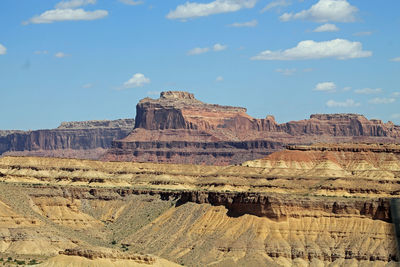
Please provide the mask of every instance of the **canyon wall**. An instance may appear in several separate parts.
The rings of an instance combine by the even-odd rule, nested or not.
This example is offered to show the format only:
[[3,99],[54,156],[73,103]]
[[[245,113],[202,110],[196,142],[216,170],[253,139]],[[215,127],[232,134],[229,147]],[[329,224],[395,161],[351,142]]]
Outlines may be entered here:
[[90,151],[96,154],[101,151],[103,154],[105,149],[110,148],[113,140],[124,138],[132,131],[134,123],[134,119],[124,119],[126,120],[104,121],[65,122],[55,129],[28,131],[4,131],[0,138],[0,154],[7,152],[8,155],[12,154],[19,155],[55,155],[65,156],[65,150],[71,153],[75,150],[75,156],[79,157],[79,154]]
[[[142,128],[148,130],[183,129],[189,129],[202,131],[213,130],[218,131],[222,139],[223,133],[231,131],[236,136],[225,136],[228,140],[235,137],[241,139],[252,134],[256,137],[269,136],[264,133],[285,133],[293,136],[310,135],[319,135],[353,137],[357,136],[374,137],[383,137],[400,138],[400,126],[397,126],[390,122],[384,123],[380,120],[368,120],[364,116],[356,114],[315,114],[311,115],[309,120],[293,121],[281,124],[277,123],[273,116],[268,116],[264,119],[255,119],[246,114],[246,109],[239,107],[223,106],[212,104],[207,104],[195,99],[194,95],[190,93],[177,91],[162,92],[159,99],[146,98],[140,101],[137,106],[137,113],[135,128]],[[245,133],[245,131],[257,132],[255,133]]]
[[135,129],[125,138],[112,142],[112,147],[101,159],[106,160],[156,162],[209,164],[216,165],[239,164],[245,161],[260,158],[275,151],[282,150],[287,144],[310,144],[318,142],[340,143],[345,142],[359,142],[392,143],[400,142],[400,126],[395,125],[391,122],[385,123],[379,120],[369,120],[362,115],[354,114],[313,114],[308,120],[294,121],[278,124],[272,116],[268,116],[264,119],[253,118],[247,114],[245,108],[225,106],[204,103],[196,99],[193,94],[179,91],[161,92],[159,99],[146,98],[137,103],[136,112]]
[[196,99],[192,93],[178,91],[161,92],[159,99],[144,98],[136,105],[136,119],[124,119],[109,121],[64,122],[57,129],[30,131],[0,131],[0,154],[9,155],[22,155],[99,159],[106,161],[122,161],[155,162],[218,165],[240,164],[250,160],[262,158],[273,152],[282,150],[288,145],[307,145],[315,143],[342,143],[346,142],[385,143],[400,143],[400,127],[390,122],[385,123],[375,119],[370,120],[359,114],[313,114],[306,120],[277,123],[273,116],[268,115],[263,119],[254,118],[248,115],[245,108],[208,104]]

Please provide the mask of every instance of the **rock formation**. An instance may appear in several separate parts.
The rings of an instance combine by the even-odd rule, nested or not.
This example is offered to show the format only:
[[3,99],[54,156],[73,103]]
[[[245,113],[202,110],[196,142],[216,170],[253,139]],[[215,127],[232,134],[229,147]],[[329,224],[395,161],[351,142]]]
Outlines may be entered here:
[[3,131],[0,134],[0,154],[7,152],[8,155],[30,155],[72,157],[82,158],[96,158],[105,152],[105,149],[111,148],[111,141],[126,137],[132,131],[134,124],[134,119],[123,119],[125,120],[103,121],[64,122],[58,128],[47,130],[25,131]]
[[[3,258],[30,255],[43,258],[45,266],[63,266],[67,261],[88,266],[98,261],[104,265],[106,260],[119,261],[127,266],[126,260],[156,264],[158,257],[189,266],[397,266],[399,259],[396,253],[396,239],[391,212],[391,199],[400,197],[400,145],[356,144],[320,144],[311,146],[292,147],[288,150],[276,152],[260,160],[246,162],[241,166],[213,166],[94,161],[88,160],[27,157],[0,157],[0,254]],[[138,256],[138,252],[156,256]]]
[[62,122],[59,127],[56,128],[58,129],[81,129],[102,128],[125,128],[132,129],[132,128],[135,123],[134,119],[119,119],[115,120],[98,120],[82,121]]
[[100,158],[106,161],[123,161],[156,162],[219,165],[240,164],[246,161],[263,158],[275,151],[283,150],[286,145],[307,145],[320,142],[331,143],[356,142],[387,143],[400,143],[400,127],[391,122],[385,123],[379,120],[370,120],[359,114],[314,114],[307,120],[294,121],[278,124],[270,114],[263,119],[257,119],[248,115],[245,108],[203,103],[195,98],[192,93],[177,91],[161,92],[159,99],[144,98],[136,105],[136,119],[124,119],[108,121],[63,122],[57,129],[30,131],[0,131],[0,154],[9,155],[25,155],[96,159]]
[[311,115],[309,120],[293,121],[281,124],[277,123],[273,116],[268,116],[264,119],[255,119],[248,115],[245,108],[225,106],[204,103],[196,99],[192,93],[176,91],[162,92],[159,99],[145,98],[138,103],[136,110],[135,129],[126,138],[112,142],[112,148],[102,159],[107,160],[136,161],[208,164],[216,165],[237,164],[249,160],[261,158],[275,151],[283,149],[286,144],[309,144],[317,142],[329,142],[333,143],[348,142],[400,142],[400,127],[390,122],[384,123],[379,120],[368,120],[364,116],[355,114],[319,114]]
[[60,251],[60,255],[51,258],[39,266],[46,267],[64,267],[72,266],[83,267],[97,267],[101,266],[118,267],[175,267],[182,266],[172,262],[149,255],[144,255],[129,253],[124,253],[117,250],[98,248],[96,250],[90,249],[74,248],[72,249],[67,249],[64,251]]

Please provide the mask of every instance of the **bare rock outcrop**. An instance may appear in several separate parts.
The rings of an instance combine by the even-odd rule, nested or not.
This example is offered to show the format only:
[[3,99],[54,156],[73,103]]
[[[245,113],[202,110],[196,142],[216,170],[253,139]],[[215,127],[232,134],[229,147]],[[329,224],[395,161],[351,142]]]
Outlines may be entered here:
[[71,249],[67,249],[63,251],[59,251],[61,255],[76,256],[82,257],[93,260],[96,259],[102,259],[125,260],[131,260],[135,261],[139,263],[145,263],[151,265],[156,262],[156,258],[149,255],[132,254],[124,253],[115,250],[105,249],[100,250],[102,251],[97,250],[78,248],[73,248]]
[[[27,155],[56,156],[64,157],[69,155],[80,158],[94,158],[104,153],[106,149],[110,148],[112,141],[126,137],[132,130],[134,126],[134,119],[122,119],[113,121],[106,120],[102,121],[63,122],[59,127],[55,129],[28,131],[5,131],[0,136],[0,155],[6,152],[10,155]],[[93,155],[89,155],[89,150]]]
[[80,129],[101,128],[132,128],[135,123],[134,119],[119,119],[115,120],[98,120],[82,121],[62,122],[59,127],[56,128],[58,129]]
[[[392,199],[400,197],[400,161],[396,153],[388,151],[349,151],[349,146],[327,145],[337,150],[323,151],[321,143],[318,150],[309,149],[280,151],[245,166],[215,166],[114,162],[71,159],[27,157],[0,157],[0,226],[0,253],[13,253],[19,255],[55,256],[44,262],[44,266],[66,266],[62,262],[79,266],[94,266],[89,264],[97,262],[98,266],[112,266],[109,262],[123,261],[117,266],[127,266],[130,261],[167,267],[159,257],[188,266],[390,266],[397,266],[399,259],[396,250],[396,233],[393,226]],[[387,146],[377,144],[374,148]]]
[[400,137],[400,127],[393,124],[392,122],[384,123],[380,120],[374,120],[376,119],[369,120],[362,115],[356,114],[312,114],[309,120],[306,120],[294,122],[289,122],[281,126],[282,130],[292,135],[324,135],[336,137],[344,136],[345,137],[380,137],[385,140],[385,137],[397,139]]
[[278,123],[273,116],[269,115],[262,119],[254,118],[246,114],[246,108],[208,104],[196,99],[192,93],[180,91],[162,91],[158,99],[144,98],[136,105],[136,119],[124,119],[109,121],[63,122],[57,129],[30,131],[0,131],[0,154],[13,155],[22,155],[100,159],[107,161],[128,161],[177,163],[219,165],[240,164],[246,161],[263,158],[273,152],[282,150],[288,145],[307,145],[315,143],[342,143],[347,142],[400,143],[400,127],[390,122],[385,123],[376,119],[369,120],[360,114],[314,114],[305,120]]
[[161,92],[159,99],[144,98],[137,104],[136,111],[135,129],[126,138],[112,142],[112,148],[104,155],[103,160],[140,161],[182,163],[211,164],[215,165],[236,164],[249,160],[261,158],[275,151],[282,150],[286,144],[311,144],[317,142],[339,143],[346,142],[382,142],[387,143],[400,142],[400,127],[390,122],[384,123],[379,120],[369,120],[362,115],[354,114],[313,114],[308,120],[294,121],[280,124],[276,122],[274,117],[269,115],[264,119],[257,119],[248,115],[245,108],[203,103],[195,98],[192,93],[177,91]]

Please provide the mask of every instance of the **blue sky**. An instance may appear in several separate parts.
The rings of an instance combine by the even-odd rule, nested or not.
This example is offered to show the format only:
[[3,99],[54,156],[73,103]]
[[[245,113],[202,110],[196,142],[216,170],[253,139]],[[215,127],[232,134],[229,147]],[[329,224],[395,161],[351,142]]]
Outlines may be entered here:
[[400,123],[400,1],[396,0],[377,1],[367,0],[273,0],[196,0],[190,1],[81,0],[61,1],[1,0],[0,5],[0,72],[1,112],[0,129],[36,129],[57,127],[62,121],[131,118],[135,116],[135,105],[141,99],[148,96],[156,98],[161,90],[183,90],[192,92],[204,102],[247,107],[249,115],[262,119],[268,114],[274,115],[278,122],[304,119],[315,113],[359,113],[369,117]]

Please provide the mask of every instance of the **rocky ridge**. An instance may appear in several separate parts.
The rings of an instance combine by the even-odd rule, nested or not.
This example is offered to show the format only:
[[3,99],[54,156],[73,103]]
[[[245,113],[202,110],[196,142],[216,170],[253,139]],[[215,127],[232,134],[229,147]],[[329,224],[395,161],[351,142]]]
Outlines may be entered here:
[[282,150],[288,144],[311,144],[317,142],[327,142],[331,143],[354,142],[393,143],[400,142],[400,126],[396,126],[392,122],[384,123],[379,120],[368,120],[364,116],[356,114],[317,114],[311,115],[309,120],[294,121],[278,124],[272,116],[268,116],[264,119],[253,118],[247,114],[245,108],[224,106],[204,103],[196,99],[193,94],[179,91],[161,92],[159,99],[146,98],[141,100],[136,107],[135,129],[126,138],[112,142],[112,147],[102,159],[106,160],[139,161],[223,165],[230,164],[238,164],[248,160],[262,158],[275,151]]
[[131,132],[134,126],[134,119],[122,119],[124,120],[105,121],[63,122],[59,127],[55,129],[28,131],[3,131],[4,135],[0,135],[0,154],[6,153],[8,155],[25,155],[48,156],[54,156],[84,158],[97,158],[104,153],[106,149],[110,148],[113,140],[123,138]]
[[312,114],[308,120],[294,121],[278,124],[270,114],[263,119],[253,118],[247,114],[245,108],[208,104],[196,99],[193,94],[181,91],[167,91],[161,93],[159,99],[144,98],[138,103],[136,109],[136,120],[128,119],[109,121],[64,122],[56,129],[31,131],[0,131],[0,154],[17,156],[22,155],[79,158],[126,161],[179,163],[217,165],[241,164],[246,161],[262,158],[276,151],[283,150],[287,144],[300,145],[307,145],[320,142],[331,143],[356,142],[389,143],[398,143],[400,138],[400,127],[390,122],[384,123],[379,120],[369,120],[359,114]]
[[0,218],[4,218],[8,225],[0,224],[0,253],[22,253],[19,251],[41,251],[31,241],[32,235],[51,256],[63,251],[84,247],[102,254],[102,248],[113,248],[132,255],[136,253],[152,254],[188,266],[257,266],[261,265],[278,266],[350,266],[396,266],[399,260],[396,254],[396,242],[391,213],[391,199],[400,196],[400,164],[399,145],[359,144],[364,149],[359,151],[352,149],[357,144],[331,145],[318,144],[313,146],[276,152],[261,160],[249,161],[240,166],[213,166],[96,161],[86,160],[27,157],[0,157]]
[[47,267],[54,266],[54,267],[69,266],[96,267],[104,266],[117,267],[137,267],[144,266],[151,267],[149,266],[160,267],[173,267],[182,266],[154,256],[129,253],[124,253],[117,250],[107,249],[102,248],[102,249],[97,248],[97,250],[80,248],[75,248],[71,249],[68,249],[61,251],[59,256],[54,256],[39,266]]
[[99,128],[132,128],[135,123],[134,119],[118,119],[116,120],[97,120],[83,121],[63,122],[56,128],[59,129],[78,129]]

